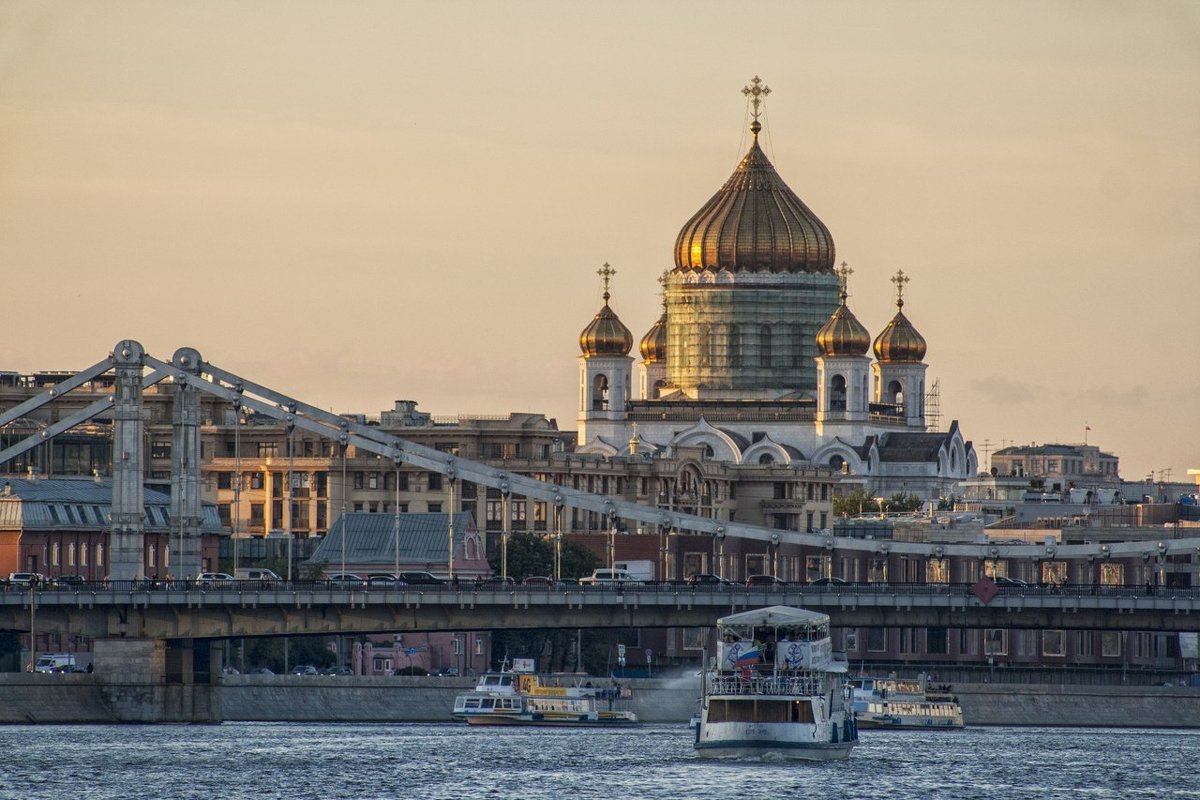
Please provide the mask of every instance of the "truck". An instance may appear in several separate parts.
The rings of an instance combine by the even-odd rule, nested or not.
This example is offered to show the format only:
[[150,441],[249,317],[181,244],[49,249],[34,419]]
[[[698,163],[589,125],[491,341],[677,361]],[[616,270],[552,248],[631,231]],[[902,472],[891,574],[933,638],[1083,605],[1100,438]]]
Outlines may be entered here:
[[39,673],[63,673],[76,671],[75,655],[67,653],[44,653],[39,655],[34,670]]

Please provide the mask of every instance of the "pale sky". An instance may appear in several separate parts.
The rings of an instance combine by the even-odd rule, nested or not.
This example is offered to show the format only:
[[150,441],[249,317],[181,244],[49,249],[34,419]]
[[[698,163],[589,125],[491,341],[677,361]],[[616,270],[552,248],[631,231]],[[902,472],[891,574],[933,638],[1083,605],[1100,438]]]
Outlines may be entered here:
[[656,277],[670,264],[680,226],[724,183],[747,145],[743,87],[756,73],[770,86],[763,145],[784,179],[832,230],[838,257],[853,267],[850,307],[874,335],[893,314],[892,273],[909,273],[905,312],[928,341],[929,380],[940,379],[942,409],[982,451],[1011,443],[1088,441],[1118,455],[1128,480],[1171,467],[1176,481],[1200,464],[1200,7],[1196,2],[565,2],[0,2],[0,256],[7,293],[0,370],[82,369],[130,337],[164,360],[188,345],[214,363],[328,409],[376,414],[402,397],[435,414],[541,412],[576,427],[578,334],[600,307],[599,265],[616,267],[612,306],[639,340],[660,313]]

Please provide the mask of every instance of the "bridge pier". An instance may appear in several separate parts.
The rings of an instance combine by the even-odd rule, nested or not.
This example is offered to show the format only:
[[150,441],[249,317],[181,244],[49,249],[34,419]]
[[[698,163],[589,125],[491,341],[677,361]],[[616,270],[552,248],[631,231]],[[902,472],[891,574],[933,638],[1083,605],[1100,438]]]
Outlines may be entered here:
[[93,661],[96,686],[104,703],[111,709],[113,721],[135,723],[216,723],[222,721],[218,685],[212,678],[220,674],[219,651],[207,642],[188,639],[167,640],[114,638],[95,640]]
[[[172,536],[173,571],[178,578],[189,579],[202,573],[201,536],[202,519],[199,420],[200,414],[200,390],[191,380],[176,380],[173,414],[172,483],[171,511],[173,527],[178,534]],[[200,354],[191,348],[183,348],[176,352],[173,361],[178,367],[196,376],[194,380],[198,381]]]
[[130,339],[118,343],[113,352],[115,380],[113,402],[113,481],[111,505],[111,529],[107,568],[108,577],[117,581],[129,581],[142,578],[144,574],[144,501],[142,393],[143,350],[140,344]]

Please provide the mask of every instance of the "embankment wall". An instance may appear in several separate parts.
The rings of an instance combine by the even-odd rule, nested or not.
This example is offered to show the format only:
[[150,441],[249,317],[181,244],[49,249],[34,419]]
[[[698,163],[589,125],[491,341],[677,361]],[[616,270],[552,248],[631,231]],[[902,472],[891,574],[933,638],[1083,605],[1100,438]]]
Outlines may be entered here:
[[[0,672],[0,723],[21,724],[206,721],[330,721],[447,722],[456,695],[472,689],[472,679],[420,677],[225,676],[214,686],[157,685],[152,687],[99,682],[89,674],[45,675]],[[1161,727],[1200,728],[1200,687],[1123,687],[978,684],[954,685],[968,725]],[[633,695],[616,706],[632,711],[648,723],[683,723],[694,713],[699,693],[698,679],[653,679],[624,680]]]

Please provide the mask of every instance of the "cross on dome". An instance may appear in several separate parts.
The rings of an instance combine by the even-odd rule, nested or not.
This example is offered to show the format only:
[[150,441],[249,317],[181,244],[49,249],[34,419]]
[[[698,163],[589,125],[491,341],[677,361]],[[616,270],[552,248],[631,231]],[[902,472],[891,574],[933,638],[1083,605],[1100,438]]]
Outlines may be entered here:
[[769,87],[762,83],[761,79],[756,75],[749,84],[742,89],[743,94],[748,97],[752,108],[753,123],[750,128],[756,139],[761,127],[759,119],[761,113],[760,106],[771,91]]
[[902,307],[904,303],[903,298],[904,287],[911,279],[904,274],[902,270],[898,270],[896,274],[889,280],[896,286],[897,296],[897,306]]
[[847,262],[843,261],[840,266],[840,268],[836,270],[839,280],[841,299],[844,304],[848,296],[848,281],[849,277],[854,271],[848,266]]
[[601,276],[604,290],[603,298],[606,304],[610,298],[609,290],[611,277],[616,274],[616,270],[611,268],[608,262],[604,262],[602,269],[597,270],[597,275]]

